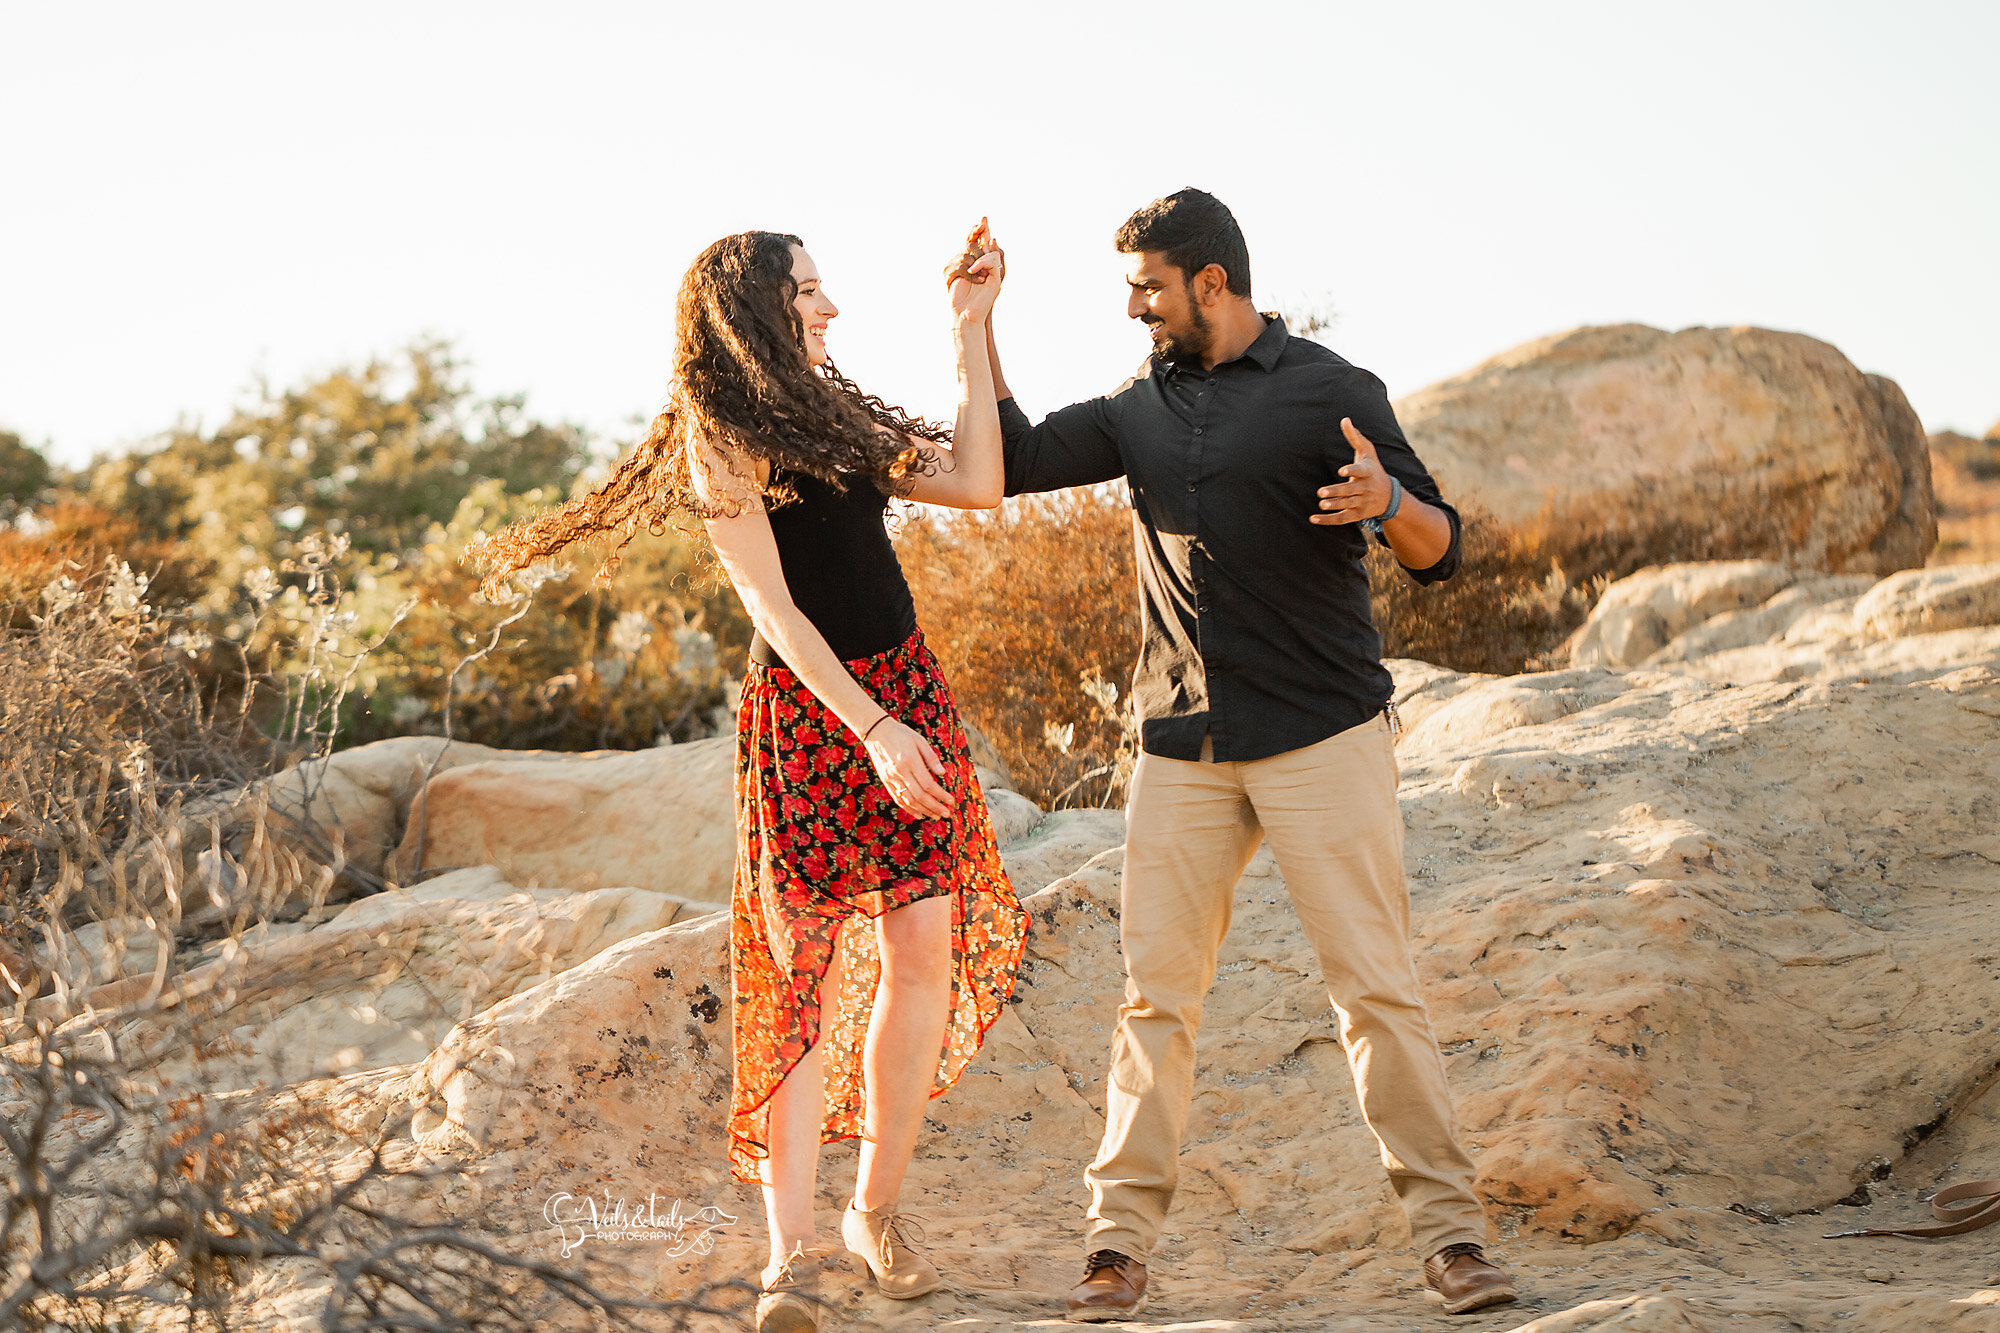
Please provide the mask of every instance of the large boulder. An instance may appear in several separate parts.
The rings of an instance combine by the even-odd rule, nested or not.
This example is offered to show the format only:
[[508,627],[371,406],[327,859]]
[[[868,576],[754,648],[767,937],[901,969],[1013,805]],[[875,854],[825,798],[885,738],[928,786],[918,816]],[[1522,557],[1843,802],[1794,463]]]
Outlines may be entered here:
[[427,735],[382,740],[306,761],[252,784],[191,803],[182,813],[186,847],[197,856],[204,850],[240,861],[248,845],[264,835],[310,862],[338,863],[344,868],[332,899],[375,889],[404,833],[404,818],[414,797],[429,780],[458,766],[503,758],[520,763],[561,762],[583,757],[558,751],[510,751]]
[[1517,526],[1543,516],[1554,523],[1705,534],[1714,554],[1772,559],[1815,571],[1883,573],[1920,566],[1936,541],[1927,441],[1920,422],[1893,381],[1860,372],[1836,348],[1803,335],[1746,327],[1665,332],[1638,324],[1583,328],[1520,346],[1462,375],[1422,390],[1395,405],[1407,435],[1449,495]]
[[695,901],[727,903],[735,859],[734,738],[720,738],[631,752],[600,752],[559,768],[512,757],[459,767],[432,780],[412,802],[402,843],[391,862],[399,883],[445,868],[492,864],[513,884],[585,890],[621,884],[669,893]]
[[437,736],[389,739],[302,762],[244,786],[205,796],[169,810],[171,827],[164,837],[150,828],[135,831],[121,850],[117,869],[99,867],[87,872],[107,898],[119,900],[118,911],[156,919],[160,928],[184,939],[218,939],[248,921],[288,921],[322,916],[327,906],[387,887],[390,858],[404,836],[404,821],[413,797],[433,777],[457,766],[503,756],[521,763],[556,763],[587,757],[551,751],[509,752]]

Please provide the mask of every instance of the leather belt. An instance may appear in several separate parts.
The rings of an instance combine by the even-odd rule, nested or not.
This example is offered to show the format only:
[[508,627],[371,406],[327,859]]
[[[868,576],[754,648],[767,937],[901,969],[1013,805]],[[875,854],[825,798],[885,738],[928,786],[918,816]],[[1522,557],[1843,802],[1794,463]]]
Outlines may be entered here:
[[1960,1183],[1938,1191],[1930,1201],[1933,1214],[1939,1221],[1940,1225],[1892,1228],[1876,1228],[1825,1233],[1826,1238],[1898,1236],[1924,1238],[1937,1238],[1964,1234],[2000,1222],[2000,1178]]

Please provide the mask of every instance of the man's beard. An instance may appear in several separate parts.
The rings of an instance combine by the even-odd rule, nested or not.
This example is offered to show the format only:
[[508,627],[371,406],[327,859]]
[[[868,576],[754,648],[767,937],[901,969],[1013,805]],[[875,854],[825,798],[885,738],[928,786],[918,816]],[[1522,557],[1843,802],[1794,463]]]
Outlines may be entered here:
[[1156,357],[1164,361],[1177,362],[1198,362],[1206,355],[1212,342],[1212,328],[1198,305],[1191,302],[1188,309],[1189,326],[1178,335],[1168,332],[1163,321],[1148,325]]

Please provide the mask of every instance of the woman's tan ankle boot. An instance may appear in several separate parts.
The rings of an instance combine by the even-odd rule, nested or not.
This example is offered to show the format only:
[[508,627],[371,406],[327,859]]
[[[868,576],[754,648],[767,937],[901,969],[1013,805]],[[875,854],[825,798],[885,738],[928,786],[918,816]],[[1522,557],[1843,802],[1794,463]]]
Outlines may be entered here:
[[850,1203],[842,1219],[842,1236],[848,1250],[866,1263],[883,1295],[896,1299],[911,1299],[930,1293],[943,1285],[941,1275],[929,1261],[912,1248],[908,1233],[910,1221],[899,1217],[893,1208],[863,1210]]
[[756,1308],[755,1333],[816,1333],[818,1261],[806,1255],[802,1248],[797,1248],[786,1260],[775,1277],[762,1286]]

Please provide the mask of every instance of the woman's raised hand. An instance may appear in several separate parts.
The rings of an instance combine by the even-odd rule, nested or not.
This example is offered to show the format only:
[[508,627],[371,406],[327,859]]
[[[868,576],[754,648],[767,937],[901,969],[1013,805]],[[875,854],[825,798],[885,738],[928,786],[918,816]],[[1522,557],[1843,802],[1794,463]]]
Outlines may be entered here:
[[1004,280],[1004,254],[997,247],[976,260],[967,268],[967,276],[954,281],[951,287],[952,310],[957,316],[983,321],[991,312]]
[[987,218],[982,218],[969,233],[963,251],[946,266],[945,279],[951,292],[953,308],[956,314],[982,320],[990,312],[1004,281],[1004,252],[993,238]]
[[900,808],[923,817],[945,817],[954,812],[956,801],[940,782],[948,772],[938,753],[918,732],[892,716],[887,716],[871,729],[864,746],[888,792]]
[[983,216],[968,233],[963,250],[948,263],[944,270],[944,279],[948,287],[959,280],[968,277],[972,266],[979,258],[998,248],[992,239],[989,221]]

